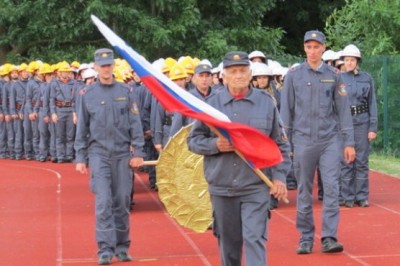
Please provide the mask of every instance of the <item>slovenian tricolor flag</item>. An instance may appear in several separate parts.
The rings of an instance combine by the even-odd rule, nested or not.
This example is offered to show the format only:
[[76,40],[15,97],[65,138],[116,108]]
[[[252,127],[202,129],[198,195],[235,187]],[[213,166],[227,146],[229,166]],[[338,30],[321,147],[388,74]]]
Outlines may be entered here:
[[128,62],[151,92],[168,112],[178,112],[185,116],[193,118],[215,127],[225,136],[228,138],[236,149],[243,154],[249,164],[256,168],[263,168],[270,167],[279,163],[283,160],[279,149],[275,142],[263,133],[253,128],[243,124],[232,122],[226,115],[179,87],[157,69],[156,69],[143,57],[136,52],[100,20],[92,14],[91,19],[103,35],[122,57]]

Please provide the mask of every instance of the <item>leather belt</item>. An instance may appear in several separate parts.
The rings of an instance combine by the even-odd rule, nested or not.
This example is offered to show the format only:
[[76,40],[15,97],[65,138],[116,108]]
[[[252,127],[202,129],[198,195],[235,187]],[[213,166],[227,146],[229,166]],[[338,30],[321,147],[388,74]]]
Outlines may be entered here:
[[365,103],[365,104],[353,106],[350,106],[351,112],[352,116],[360,114],[367,112],[369,112],[369,107],[368,103]]
[[72,107],[72,101],[62,101],[56,100],[55,102],[55,106],[60,108],[67,107]]

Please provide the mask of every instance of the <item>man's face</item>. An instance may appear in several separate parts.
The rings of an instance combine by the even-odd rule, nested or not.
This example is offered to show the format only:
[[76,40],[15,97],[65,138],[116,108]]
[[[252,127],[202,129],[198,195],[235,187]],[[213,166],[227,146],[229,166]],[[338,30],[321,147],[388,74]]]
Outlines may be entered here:
[[65,71],[59,71],[59,75],[60,79],[65,80],[69,80],[70,78],[70,73],[69,71],[63,72]]
[[95,68],[98,74],[98,78],[104,80],[109,80],[113,78],[113,72],[114,64],[111,64],[107,65],[102,65],[104,66],[95,65]]
[[322,55],[325,50],[325,45],[313,40],[312,40],[304,43],[304,49],[306,54],[307,60],[307,62],[312,63],[317,63],[321,61]]
[[14,80],[18,78],[18,71],[12,71],[10,75],[12,80]]
[[203,72],[205,73],[199,73],[195,75],[196,77],[196,86],[201,90],[205,90],[209,88],[207,87],[210,87],[212,80],[212,78],[211,73]]
[[348,71],[354,71],[357,66],[358,60],[356,59],[358,58],[348,56],[344,57],[344,62],[345,70]]
[[180,87],[184,89],[186,84],[186,77],[184,78],[173,80],[174,83]]
[[237,66],[231,66],[224,69],[224,80],[229,89],[237,90],[238,89],[243,89],[248,87],[251,80],[251,74],[250,67],[246,65],[239,65]]
[[27,71],[24,70],[20,72],[20,75],[21,79],[25,80],[29,78],[30,77],[30,73]]

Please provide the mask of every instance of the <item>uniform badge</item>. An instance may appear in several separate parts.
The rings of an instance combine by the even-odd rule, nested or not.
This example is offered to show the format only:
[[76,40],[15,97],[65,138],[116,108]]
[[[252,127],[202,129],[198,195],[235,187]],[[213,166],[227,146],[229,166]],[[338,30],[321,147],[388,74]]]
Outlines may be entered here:
[[79,95],[84,95],[86,93],[86,89],[83,89],[79,91]]
[[134,114],[139,114],[139,109],[136,102],[133,102],[131,108],[131,112]]
[[238,61],[242,59],[241,58],[240,55],[236,54],[232,56],[234,57],[232,58],[234,61]]
[[338,93],[342,96],[346,96],[347,94],[346,85],[344,84],[340,84],[339,86]]

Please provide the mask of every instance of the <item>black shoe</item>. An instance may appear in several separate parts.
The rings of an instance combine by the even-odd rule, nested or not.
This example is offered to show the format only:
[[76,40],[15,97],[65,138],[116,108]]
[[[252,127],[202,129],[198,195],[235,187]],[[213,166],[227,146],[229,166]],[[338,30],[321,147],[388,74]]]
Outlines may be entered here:
[[15,160],[21,160],[21,156],[17,156],[16,155]]
[[107,265],[111,264],[112,256],[108,254],[104,254],[100,255],[100,256],[98,260],[98,264],[101,265]]
[[60,164],[65,162],[65,160],[63,159],[58,159],[57,162],[60,163]]
[[312,250],[313,246],[311,242],[301,242],[296,252],[298,253],[296,254],[308,254],[312,253]]
[[132,257],[125,252],[120,252],[122,253],[118,253],[116,256],[119,261],[124,262],[132,261]]
[[354,207],[354,201],[352,200],[346,200],[344,204],[345,207],[350,208]]
[[57,163],[59,161],[55,158],[51,158],[52,163]]
[[340,199],[339,202],[339,206],[345,206],[345,200],[344,199]]
[[355,203],[359,206],[362,207],[369,207],[369,203],[368,200],[359,200]]
[[41,158],[40,157],[39,162],[46,162],[46,158]]
[[337,242],[334,238],[328,237],[327,237],[322,240],[322,252],[325,253],[335,253],[342,252],[343,250],[343,246],[342,244]]

